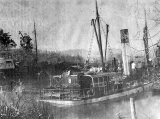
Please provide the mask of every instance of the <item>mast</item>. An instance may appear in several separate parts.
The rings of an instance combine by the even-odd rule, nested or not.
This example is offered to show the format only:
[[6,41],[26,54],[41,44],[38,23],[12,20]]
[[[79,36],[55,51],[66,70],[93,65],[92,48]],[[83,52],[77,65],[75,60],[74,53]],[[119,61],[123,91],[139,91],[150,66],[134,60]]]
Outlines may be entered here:
[[91,25],[92,23],[95,31],[95,33],[97,40],[98,47],[100,52],[101,52],[100,45],[100,43],[98,39],[98,36],[96,28],[96,23],[94,22],[97,22],[93,19],[92,18]]
[[158,68],[160,64],[159,60],[160,58],[160,47],[158,43],[157,45],[156,56]]
[[37,43],[36,32],[35,21],[34,22],[34,30],[35,38],[36,50],[36,64],[38,60],[37,47]]
[[105,53],[105,61],[106,63],[106,58],[107,48],[108,38],[109,26],[110,25],[106,24],[106,32],[107,30],[106,36],[106,40]]
[[144,34],[143,38],[145,49],[146,58],[147,62],[147,66],[151,65],[150,64],[149,59],[149,54],[148,41],[148,30],[146,16],[146,10],[144,8],[145,18],[145,23],[144,32],[143,30]]
[[[102,66],[104,68],[103,53],[102,46],[101,36],[100,23],[98,9],[97,0],[96,1],[96,17],[98,28],[98,39],[96,40],[99,40],[99,46],[101,58]],[[96,31],[95,30],[95,32],[96,32]]]

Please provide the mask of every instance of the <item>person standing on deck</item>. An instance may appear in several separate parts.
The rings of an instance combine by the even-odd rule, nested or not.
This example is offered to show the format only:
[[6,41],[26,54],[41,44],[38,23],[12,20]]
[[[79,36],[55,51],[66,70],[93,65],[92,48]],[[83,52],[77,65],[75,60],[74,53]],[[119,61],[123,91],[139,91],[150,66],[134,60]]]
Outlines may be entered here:
[[134,75],[136,71],[136,65],[134,61],[131,65],[132,74]]

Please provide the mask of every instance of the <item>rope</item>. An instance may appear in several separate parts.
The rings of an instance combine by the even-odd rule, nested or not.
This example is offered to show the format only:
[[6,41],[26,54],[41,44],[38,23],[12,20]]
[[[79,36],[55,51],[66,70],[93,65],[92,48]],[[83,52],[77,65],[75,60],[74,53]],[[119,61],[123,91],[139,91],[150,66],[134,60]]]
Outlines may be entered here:
[[[160,22],[158,23],[157,23],[153,26],[151,28],[150,27],[147,33],[149,33],[149,30],[150,30],[156,27],[160,24]],[[148,39],[150,39],[156,36],[160,33],[160,31],[158,31],[158,32],[154,34],[154,35],[149,37]],[[134,38],[135,36],[139,34],[140,36],[139,32],[139,30],[134,37],[133,35],[133,40]],[[107,23],[100,17],[105,24]],[[142,39],[137,39],[135,38],[137,40],[144,40]],[[137,22],[136,24],[138,25]]]
[[[153,46],[154,51],[155,56],[156,55],[156,51],[154,47]],[[152,38],[151,41],[152,45],[153,45]],[[150,32],[149,35],[150,37]]]
[[159,21],[158,23],[157,23],[150,28],[149,27],[149,31],[157,27],[160,23]]
[[[129,47],[137,51],[138,52],[145,51],[145,49],[143,50],[137,50],[136,48],[132,47],[127,44]],[[157,45],[159,43],[156,43],[154,44],[147,48],[150,48]]]
[[[144,50],[146,49],[142,50],[137,50],[136,48],[132,47],[131,46],[127,44],[129,47],[137,51],[138,52],[146,51]],[[156,23],[155,25],[151,27],[147,32],[149,33],[149,30],[150,30],[158,26],[160,23]],[[151,41],[153,37],[157,36],[160,32],[159,30],[157,33],[152,36],[151,36],[147,39],[151,39]],[[150,48],[154,46],[158,45],[158,44],[160,41],[159,39],[158,43],[153,44],[153,41],[152,44],[150,47],[147,48]],[[106,24],[104,20],[101,18],[104,23]],[[137,33],[134,37],[139,33],[137,31]],[[142,39],[137,39],[140,40],[144,40]],[[155,48],[154,51],[155,53]],[[138,24],[137,25],[138,27]],[[102,28],[103,28],[103,27],[102,26]],[[103,29],[103,31],[104,31],[104,30]]]
[[92,37],[90,43],[90,45],[88,53],[87,60],[89,62],[91,52],[93,43],[94,34],[94,30],[93,29]]
[[[110,52],[110,53],[112,60],[114,56],[109,43],[107,40],[108,45],[107,45]],[[101,25],[104,35],[104,37],[106,37],[104,29],[102,25],[101,20],[100,21]]]

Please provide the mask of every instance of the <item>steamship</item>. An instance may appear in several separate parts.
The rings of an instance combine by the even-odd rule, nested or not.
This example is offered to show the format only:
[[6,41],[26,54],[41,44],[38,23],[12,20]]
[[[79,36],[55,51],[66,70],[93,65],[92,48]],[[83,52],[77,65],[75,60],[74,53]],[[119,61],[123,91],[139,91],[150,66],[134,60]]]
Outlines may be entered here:
[[[121,41],[123,49],[122,51],[123,59],[123,69],[124,73],[118,72],[106,72],[105,67],[103,53],[102,49],[102,45],[100,29],[100,17],[98,12],[98,8],[97,1],[96,2],[96,19],[92,19],[92,24],[94,28],[101,57],[102,65],[101,71],[97,72],[83,71],[76,74],[73,74],[69,71],[58,76],[50,76],[50,86],[41,90],[40,91],[40,96],[38,100],[39,101],[44,102],[48,102],[53,104],[64,105],[62,106],[69,105],[79,105],[98,102],[102,101],[106,101],[112,99],[130,95],[138,93],[151,88],[153,84],[150,80],[146,80],[151,78],[150,75],[141,75],[140,72],[142,71],[137,71],[131,74],[130,76],[129,66],[127,60],[125,49],[126,44],[129,42],[128,34],[128,30],[126,29],[121,30]],[[98,24],[98,30],[96,27]],[[108,24],[107,27],[108,29]],[[108,36],[107,34],[106,37]]]

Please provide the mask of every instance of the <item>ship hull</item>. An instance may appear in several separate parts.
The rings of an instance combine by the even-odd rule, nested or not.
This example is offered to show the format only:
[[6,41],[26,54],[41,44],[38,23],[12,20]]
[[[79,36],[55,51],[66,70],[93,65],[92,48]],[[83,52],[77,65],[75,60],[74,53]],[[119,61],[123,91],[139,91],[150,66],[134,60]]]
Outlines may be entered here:
[[42,102],[46,102],[54,104],[61,106],[65,106],[69,105],[67,106],[81,105],[86,104],[99,102],[109,100],[118,98],[130,95],[139,93],[145,90],[148,90],[152,88],[153,84],[154,83],[148,83],[146,84],[145,84],[142,86],[137,87],[129,90],[113,94],[107,95],[97,98],[84,99],[78,100],[69,100],[53,99],[39,99],[38,101]]

